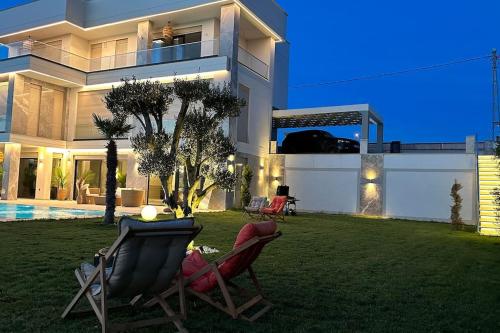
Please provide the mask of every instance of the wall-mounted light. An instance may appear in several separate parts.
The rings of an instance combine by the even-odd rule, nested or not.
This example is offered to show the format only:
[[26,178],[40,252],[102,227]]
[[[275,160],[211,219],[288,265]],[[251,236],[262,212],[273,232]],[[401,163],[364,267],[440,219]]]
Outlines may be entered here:
[[228,157],[228,161],[230,162],[234,162],[235,158],[235,155],[231,154],[233,155],[229,155]]

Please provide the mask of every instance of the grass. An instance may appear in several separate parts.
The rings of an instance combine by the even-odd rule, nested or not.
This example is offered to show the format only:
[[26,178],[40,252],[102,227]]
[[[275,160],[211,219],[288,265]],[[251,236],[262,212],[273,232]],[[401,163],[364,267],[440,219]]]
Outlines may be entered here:
[[[205,304],[189,299],[188,318],[184,325],[192,332],[388,332],[394,331],[447,332],[470,331],[499,332],[500,325],[500,239],[482,237],[470,232],[453,232],[448,225],[420,222],[367,219],[344,216],[303,214],[279,225],[284,235],[266,249],[254,267],[268,297],[277,306],[254,324],[233,320]],[[60,314],[78,288],[72,271],[83,261],[90,261],[97,249],[110,245],[116,237],[116,227],[99,225],[97,220],[60,222],[17,222],[0,224],[0,332],[98,332],[99,328],[96,317],[61,320]],[[237,232],[246,221],[238,211],[213,214],[198,214],[197,219],[205,228],[195,242],[217,248],[224,252],[230,250]],[[145,332],[174,332],[173,325],[150,329]],[[161,313],[154,311],[138,314],[146,317]],[[117,314],[119,318],[130,316],[134,313]]]

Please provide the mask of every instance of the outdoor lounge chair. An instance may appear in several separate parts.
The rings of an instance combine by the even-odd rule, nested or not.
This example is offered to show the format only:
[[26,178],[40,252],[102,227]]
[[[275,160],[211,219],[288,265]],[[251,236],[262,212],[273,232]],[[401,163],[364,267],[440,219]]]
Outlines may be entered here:
[[264,207],[266,207],[265,206],[267,202],[267,197],[263,197],[253,196],[248,206],[244,207],[244,211],[248,216],[252,218],[260,215],[260,209]]
[[[95,267],[90,264],[82,264],[81,269],[76,269],[75,274],[81,288],[62,314],[63,320],[71,313],[81,298],[86,297],[102,326],[102,332],[122,331],[136,328],[173,322],[180,332],[187,332],[184,328],[181,321],[186,315],[183,285],[183,275],[179,274],[182,262],[185,257],[188,244],[193,240],[200,231],[201,227],[193,227],[194,220],[190,219],[149,223],[144,223],[124,216],[119,223],[119,229],[120,233],[118,238],[104,256],[99,257],[99,266]],[[129,305],[135,306],[142,297],[151,297],[157,301],[167,316],[127,323],[111,324],[108,315],[108,300],[116,298],[131,299]],[[178,281],[177,285],[180,299],[180,314],[176,314],[163,298],[159,297],[160,293],[170,288],[177,275]]]
[[284,221],[285,221],[285,218],[284,209],[286,205],[288,200],[288,196],[278,196],[274,197],[269,207],[265,207],[260,210],[261,217],[262,219],[271,218],[275,222],[278,218]]
[[[281,232],[276,232],[277,224],[273,221],[250,224],[246,224],[240,231],[237,237],[232,251],[210,264],[205,260],[199,251],[194,251],[183,261],[184,284],[188,293],[197,297],[229,315],[234,319],[242,319],[253,322],[271,309],[272,304],[263,297],[261,287],[251,266],[258,257],[266,244],[281,236]],[[232,280],[240,275],[247,270],[250,278],[256,289],[257,294],[253,293],[238,286]],[[214,299],[212,294],[218,287],[222,293],[225,305]],[[166,299],[178,292],[178,288],[174,286],[161,295]],[[233,296],[243,296],[250,299],[243,304],[236,306]],[[243,314],[260,304],[262,308],[249,316]],[[153,300],[144,306],[153,306],[159,300]]]

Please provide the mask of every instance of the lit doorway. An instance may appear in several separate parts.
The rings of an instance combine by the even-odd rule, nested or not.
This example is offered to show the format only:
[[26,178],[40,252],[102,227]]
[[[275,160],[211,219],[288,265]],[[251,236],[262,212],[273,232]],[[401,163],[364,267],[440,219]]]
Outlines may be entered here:
[[20,161],[19,175],[18,190],[18,197],[23,198],[34,199],[36,192],[36,177],[38,161],[36,158],[21,158]]

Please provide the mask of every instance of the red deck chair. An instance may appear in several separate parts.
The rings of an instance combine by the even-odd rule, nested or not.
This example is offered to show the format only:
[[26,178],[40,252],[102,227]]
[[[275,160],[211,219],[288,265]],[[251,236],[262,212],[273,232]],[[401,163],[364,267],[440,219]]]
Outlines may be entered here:
[[[251,266],[258,257],[266,244],[281,236],[281,232],[276,231],[278,225],[273,221],[250,224],[246,224],[239,232],[232,251],[210,264],[204,259],[200,252],[194,251],[183,261],[184,284],[187,292],[199,298],[220,310],[228,314],[234,319],[241,319],[249,321],[254,321],[271,309],[272,304],[263,297],[261,287]],[[251,292],[230,281],[246,271],[248,271],[251,280],[256,289],[257,294]],[[217,301],[209,295],[218,287],[223,294],[225,305]],[[240,306],[236,305],[233,299],[234,296],[243,296],[250,299]],[[261,309],[249,317],[243,313],[259,304],[264,305]],[[167,298],[178,292],[175,285],[160,296]],[[156,301],[150,301],[146,306],[153,306]]]
[[269,207],[265,207],[260,210],[261,215],[262,219],[269,218],[271,218],[275,222],[278,218],[285,222],[285,218],[284,209],[288,200],[288,196],[277,196],[275,197],[274,197]]

